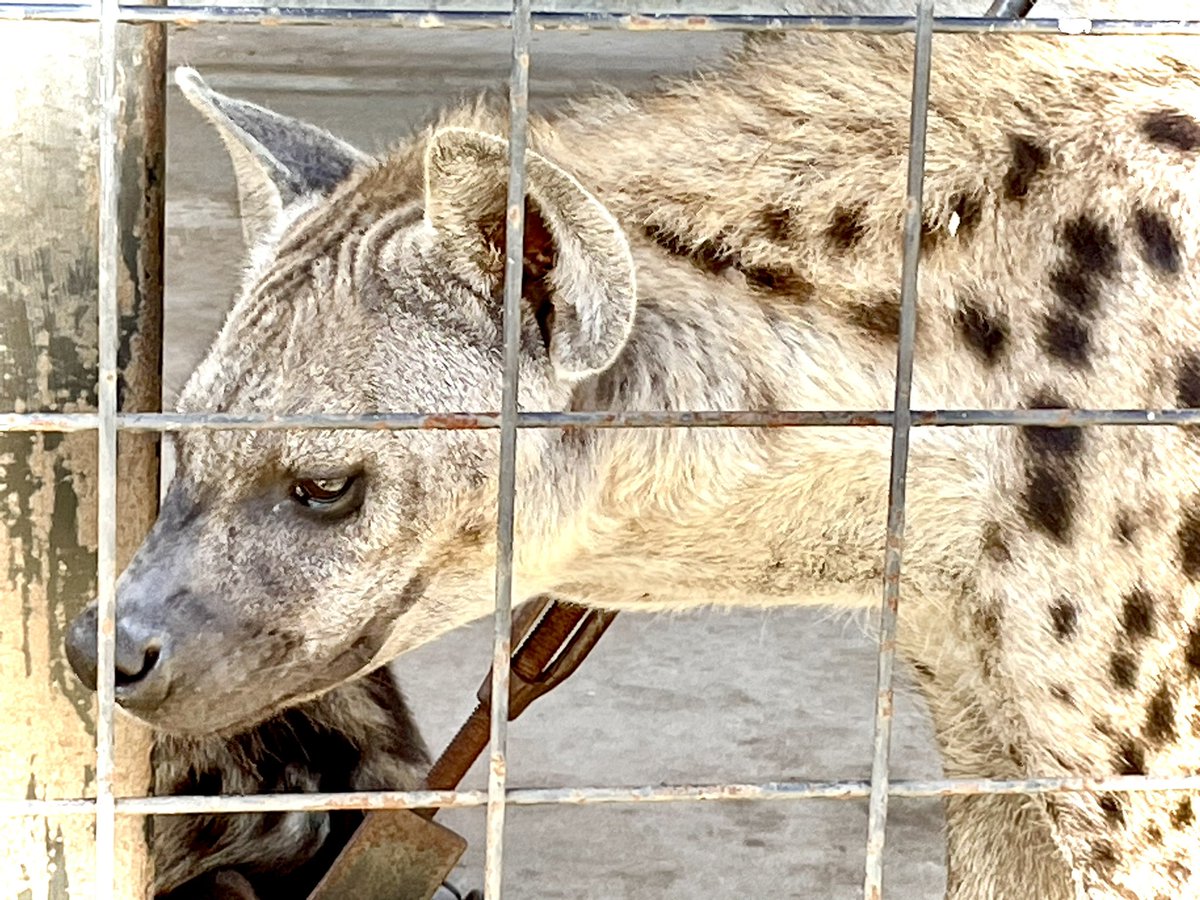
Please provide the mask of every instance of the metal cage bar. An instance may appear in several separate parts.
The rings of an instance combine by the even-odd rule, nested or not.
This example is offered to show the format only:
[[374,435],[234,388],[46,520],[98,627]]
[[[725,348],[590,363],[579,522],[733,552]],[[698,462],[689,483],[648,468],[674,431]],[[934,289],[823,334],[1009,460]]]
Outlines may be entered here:
[[[234,6],[176,5],[155,8],[118,3],[118,19],[123,23],[201,24],[335,25],[470,29],[505,29],[511,26],[511,13],[495,11],[432,11],[401,7],[359,8],[238,7]],[[531,23],[533,30],[734,31],[769,29],[787,29],[895,34],[913,32],[916,19],[910,16],[834,16],[778,14],[770,12],[755,14],[719,14],[590,12],[584,13],[532,12]],[[1200,19],[1158,20],[1131,20],[1075,18],[1041,19],[947,17],[933,20],[935,33],[962,33],[967,32],[1049,34],[1200,34]],[[0,19],[94,22],[99,19],[95,7],[85,4],[0,2]]]
[[[1200,776],[1083,778],[890,780],[889,766],[896,625],[900,589],[908,445],[912,427],[1011,426],[1198,426],[1200,410],[914,410],[910,409],[925,133],[933,32],[985,32],[1087,34],[1200,34],[1200,21],[935,19],[932,0],[920,0],[916,17],[859,17],[531,12],[530,0],[513,0],[512,12],[429,12],[395,8],[300,9],[193,6],[150,8],[98,0],[93,5],[0,3],[0,20],[59,20],[97,23],[100,37],[99,401],[97,414],[0,413],[0,432],[64,432],[96,430],[99,447],[98,655],[97,798],[0,801],[0,816],[83,814],[95,816],[97,897],[113,896],[116,816],[308,810],[487,807],[485,897],[501,900],[506,806],[744,800],[869,799],[864,897],[875,900],[882,896],[888,798],[1093,791],[1129,792],[1200,789]],[[118,217],[116,31],[118,23],[334,24],[432,28],[513,29],[504,300],[504,367],[501,412],[414,414],[255,416],[219,414],[119,414],[116,407]],[[916,32],[901,297],[901,326],[893,410],[840,411],[522,412],[517,409],[519,321],[521,291],[530,46],[533,29],[752,30],[766,28],[887,33]],[[391,791],[241,796],[113,797],[114,650],[116,558],[116,448],[118,432],[286,428],[499,429],[500,451],[489,777],[487,791]],[[878,660],[871,780],[783,783],[508,789],[506,750],[515,512],[516,444],[521,428],[797,427],[803,426],[892,427],[893,439]],[[1027,4],[1028,0],[996,0],[992,7],[1002,14]]]
[[524,272],[524,231],[526,192],[526,164],[531,26],[530,21],[530,0],[513,0],[512,58],[510,74],[508,172],[507,185],[503,311],[503,363],[495,600],[490,723],[490,755],[487,798],[484,888],[485,900],[499,900],[502,894],[503,846],[507,769],[507,735],[511,650],[516,458],[521,304]]
[[911,392],[915,343],[927,118],[929,102],[932,48],[932,25],[935,0],[918,0],[910,113],[909,158],[904,221],[899,340],[895,373],[894,411],[882,600],[880,611],[877,682],[864,887],[864,900],[880,900],[883,895],[883,854],[885,845],[890,771],[890,747],[894,709],[894,672],[906,502],[907,469],[911,428]]
[[118,123],[120,100],[117,91],[117,30],[119,13],[117,0],[98,0],[99,24],[98,60],[100,110],[99,135],[98,311],[98,410],[97,667],[98,714],[96,724],[95,892],[98,900],[112,899],[115,885],[116,811],[113,790],[115,695],[115,656],[117,517],[117,367],[119,338],[118,313],[118,264],[120,249],[120,221],[118,210],[120,189]]

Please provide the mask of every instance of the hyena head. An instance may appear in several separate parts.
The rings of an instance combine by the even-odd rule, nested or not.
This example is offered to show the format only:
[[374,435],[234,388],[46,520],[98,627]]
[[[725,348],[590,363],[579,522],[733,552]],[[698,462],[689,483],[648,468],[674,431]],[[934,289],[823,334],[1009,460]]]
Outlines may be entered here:
[[[485,613],[491,601],[499,443],[496,431],[365,431],[192,430],[176,436],[177,470],[154,528],[117,583],[117,697],[122,706],[164,731],[207,732],[237,729],[339,684],[390,656]],[[177,77],[186,95],[218,129],[236,165],[245,229],[255,248],[243,290],[210,352],[183,390],[179,411],[269,414],[478,411],[499,409],[501,400],[503,243],[508,149],[502,137],[456,127],[432,130],[377,163],[317,128],[215,93],[187,69]],[[573,386],[610,365],[625,343],[634,315],[633,265],[628,243],[612,215],[567,173],[538,154],[527,154],[527,233],[520,350],[520,404],[527,409],[567,409]],[[67,656],[84,682],[96,683],[95,605],[70,627]],[[534,434],[521,440],[517,477],[532,491],[555,480],[539,470],[556,434]]]

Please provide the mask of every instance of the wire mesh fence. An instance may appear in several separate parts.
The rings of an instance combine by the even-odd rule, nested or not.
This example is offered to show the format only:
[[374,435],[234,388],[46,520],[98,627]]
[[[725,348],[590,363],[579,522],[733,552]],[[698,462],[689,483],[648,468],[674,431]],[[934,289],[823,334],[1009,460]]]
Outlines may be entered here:
[[[910,403],[915,337],[926,123],[934,33],[1200,34],[1200,20],[1146,21],[934,18],[934,0],[919,0],[915,16],[869,18],[763,14],[718,14],[532,11],[529,0],[514,0],[512,11],[437,11],[394,8],[260,8],[213,6],[140,7],[103,0],[94,5],[0,3],[0,19],[94,22],[100,33],[100,167],[98,412],[94,413],[0,413],[0,433],[97,431],[99,451],[98,626],[99,674],[95,798],[0,800],[0,816],[76,814],[95,817],[98,896],[112,896],[116,816],[311,810],[487,807],[485,893],[490,900],[501,897],[506,807],[531,805],[866,798],[869,802],[864,896],[870,900],[883,895],[883,862],[889,798],[1090,791],[1199,790],[1200,776],[1083,778],[891,780],[889,773],[897,617],[901,596],[908,447],[912,428],[976,426],[1200,426],[1200,410],[1172,409],[974,409],[912,410]],[[339,24],[398,27],[512,29],[512,54],[509,87],[510,144],[505,244],[503,396],[501,410],[426,414],[387,411],[366,415],[255,416],[232,414],[121,413],[117,396],[118,292],[115,271],[120,239],[115,34],[120,23]],[[518,358],[531,34],[535,29],[722,30],[799,29],[915,33],[900,301],[900,337],[896,360],[894,405],[888,410],[551,412],[517,410]],[[116,450],[119,431],[169,432],[213,429],[272,430],[300,428],[406,430],[494,429],[500,432],[499,518],[495,588],[490,762],[487,791],[390,791],[222,796],[115,797],[113,792],[114,644],[116,610]],[[508,788],[506,754],[512,618],[513,539],[517,440],[520,429],[603,428],[814,427],[891,427],[890,482],[878,652],[872,769],[869,780],[624,787]],[[1018,13],[1020,4],[997,2],[998,14]]]

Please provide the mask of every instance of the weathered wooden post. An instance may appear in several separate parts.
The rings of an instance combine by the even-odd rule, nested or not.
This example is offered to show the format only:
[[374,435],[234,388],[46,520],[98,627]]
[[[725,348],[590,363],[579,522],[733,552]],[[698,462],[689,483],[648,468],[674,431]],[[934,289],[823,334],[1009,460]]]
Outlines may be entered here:
[[[0,23],[0,144],[6,151],[0,172],[0,411],[88,412],[96,409],[99,122],[97,25],[30,21]],[[0,433],[0,800],[94,796],[96,702],[65,663],[62,641],[65,624],[96,594],[97,436],[93,430],[67,434]],[[120,407],[124,411],[156,411],[160,401],[164,36],[162,27],[119,26],[118,90],[124,101],[119,154],[121,176]],[[83,814],[0,819],[0,896],[19,900],[96,897],[93,817]],[[119,442],[118,565],[124,565],[154,518],[157,504],[158,442],[154,435],[122,435]],[[117,897],[145,897],[149,879],[143,824],[138,818],[118,818]],[[149,736],[119,715],[116,758],[116,796],[147,792]]]

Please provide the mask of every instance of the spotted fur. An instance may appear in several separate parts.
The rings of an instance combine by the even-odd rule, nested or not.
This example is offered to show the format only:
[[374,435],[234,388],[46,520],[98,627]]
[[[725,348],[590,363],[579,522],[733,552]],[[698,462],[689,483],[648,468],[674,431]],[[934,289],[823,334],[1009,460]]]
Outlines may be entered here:
[[[520,323],[523,410],[884,409],[892,403],[912,48],[910,36],[765,35],[751,39],[716,73],[629,98],[606,94],[531,124],[528,197],[538,219],[525,259],[553,259]],[[923,220],[929,237],[921,273],[914,390],[917,408],[1162,407],[1194,396],[1192,358],[1200,344],[1200,170],[1190,125],[1200,118],[1200,50],[1188,39],[937,36],[934,51]],[[919,669],[949,775],[968,777],[1176,775],[1195,771],[1200,693],[1200,442],[1176,428],[921,428],[912,440],[899,648]],[[263,717],[488,612],[492,587],[498,442],[494,431],[352,431],[187,433],[167,512],[121,582],[124,615],[187,635],[175,649],[177,693],[142,715],[166,728],[213,728]],[[346,181],[296,197],[256,239],[255,263],[225,329],[184,392],[180,409],[241,412],[494,410],[499,407],[501,248],[489,227],[504,210],[504,115],[482,103],[456,110],[381,160],[355,165]],[[617,609],[672,610],[703,603],[872,607],[878,602],[890,446],[886,428],[525,430],[518,445],[515,588]],[[958,797],[948,801],[950,889],[953,900],[1187,897],[1200,892],[1200,846],[1182,822],[1179,793]],[[362,477],[364,501],[339,521],[315,521],[287,499],[295,478]],[[186,616],[210,613],[221,594],[218,636],[227,652],[217,673]],[[270,194],[270,167],[252,159],[238,170]],[[209,112],[220,103],[188,74],[189,96]]]

